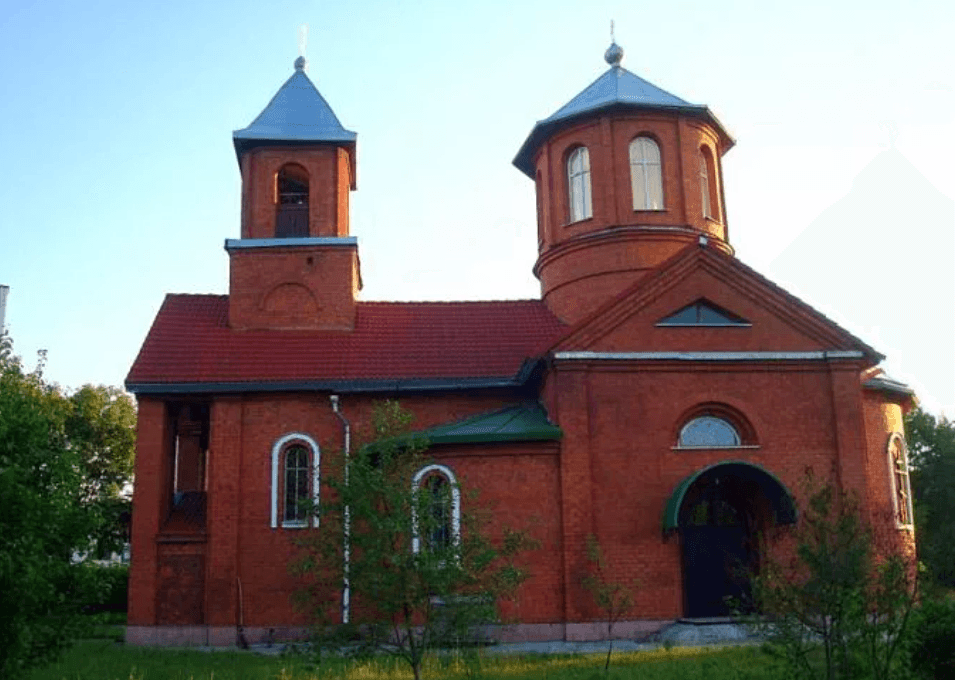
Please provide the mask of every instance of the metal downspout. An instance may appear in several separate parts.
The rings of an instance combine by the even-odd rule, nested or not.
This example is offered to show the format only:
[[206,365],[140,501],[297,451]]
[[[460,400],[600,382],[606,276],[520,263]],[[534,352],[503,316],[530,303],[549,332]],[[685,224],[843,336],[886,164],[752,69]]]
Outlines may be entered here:
[[[346,505],[344,509],[343,536],[343,578],[341,604],[342,623],[348,624],[350,620],[350,506]],[[347,490],[349,482],[350,454],[350,423],[340,411],[339,396],[332,394],[330,398],[332,410],[341,421],[343,425],[344,484]]]

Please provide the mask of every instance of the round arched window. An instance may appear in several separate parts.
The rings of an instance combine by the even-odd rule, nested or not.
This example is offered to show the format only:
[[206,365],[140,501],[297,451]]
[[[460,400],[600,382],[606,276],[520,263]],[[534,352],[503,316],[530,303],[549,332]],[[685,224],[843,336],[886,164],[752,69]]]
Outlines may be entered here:
[[726,420],[713,416],[706,415],[694,418],[685,424],[680,431],[678,445],[679,447],[690,448],[732,447],[741,446],[741,439],[735,427]]

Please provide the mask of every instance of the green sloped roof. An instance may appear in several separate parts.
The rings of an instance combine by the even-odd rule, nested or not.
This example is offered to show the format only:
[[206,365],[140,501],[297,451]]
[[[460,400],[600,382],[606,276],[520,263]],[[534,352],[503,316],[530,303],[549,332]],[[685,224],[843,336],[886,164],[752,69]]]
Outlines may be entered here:
[[530,402],[503,408],[489,413],[477,415],[464,420],[440,425],[419,433],[432,444],[499,442],[542,441],[559,440],[563,434],[560,428],[550,422],[544,409],[539,403]]
[[795,503],[788,490],[777,477],[760,466],[746,461],[733,460],[720,462],[701,469],[687,476],[675,487],[665,507],[663,517],[663,532],[673,531],[679,528],[679,513],[685,496],[690,487],[703,475],[719,467],[736,467],[740,473],[758,480],[763,491],[772,504],[777,525],[796,523],[797,511]]

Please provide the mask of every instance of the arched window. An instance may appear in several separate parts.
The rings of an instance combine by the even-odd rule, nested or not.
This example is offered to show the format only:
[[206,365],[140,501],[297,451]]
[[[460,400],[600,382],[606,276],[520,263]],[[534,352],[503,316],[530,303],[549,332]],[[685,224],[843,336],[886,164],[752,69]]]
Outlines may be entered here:
[[309,236],[309,177],[305,168],[295,163],[289,163],[281,167],[276,176],[276,220],[275,237],[280,238],[305,237]]
[[703,216],[719,222],[719,202],[716,189],[717,185],[716,172],[712,154],[708,147],[701,147],[700,154],[700,186],[703,212]]
[[570,223],[592,218],[591,186],[589,154],[585,147],[578,147],[572,151],[568,157],[567,164],[568,182]]
[[679,448],[710,448],[737,447],[741,445],[742,441],[736,428],[728,421],[722,418],[711,415],[702,415],[694,418],[685,424],[680,431],[678,442]]
[[413,504],[412,509],[412,552],[417,553],[423,550],[430,552],[438,552],[460,545],[460,492],[454,474],[448,467],[436,463],[424,467],[415,474],[412,483]]
[[889,438],[888,449],[889,463],[891,472],[892,492],[897,524],[901,526],[908,527],[913,525],[912,498],[906,447],[903,435],[894,432]]
[[660,149],[656,142],[648,137],[637,137],[630,144],[629,151],[633,201],[633,210],[660,210],[664,209],[661,158]]
[[535,179],[536,201],[537,214],[538,236],[538,247],[539,251],[542,249],[544,241],[544,231],[545,227],[544,216],[544,202],[542,176],[538,169]]
[[319,500],[320,482],[319,468],[320,462],[320,452],[317,443],[310,436],[300,433],[290,433],[278,439],[272,447],[271,502],[271,528],[299,528],[308,526],[310,513],[312,518],[312,526],[318,526],[318,515],[311,514],[312,506],[316,506]]

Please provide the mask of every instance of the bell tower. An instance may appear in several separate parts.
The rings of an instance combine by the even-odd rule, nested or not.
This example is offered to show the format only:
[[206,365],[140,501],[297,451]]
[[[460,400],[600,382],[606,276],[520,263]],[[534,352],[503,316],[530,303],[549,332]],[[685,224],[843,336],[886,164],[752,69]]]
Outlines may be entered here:
[[711,245],[730,253],[722,179],[721,157],[735,142],[706,106],[690,104],[622,68],[623,50],[613,42],[604,55],[610,69],[554,114],[536,124],[515,158],[513,164],[536,183],[539,256],[533,271],[541,282],[543,299],[549,308],[565,323],[576,323],[685,246],[705,236]]
[[230,258],[229,326],[238,329],[294,329],[351,330],[354,326],[356,296],[360,286],[357,240],[349,234],[349,193],[356,188],[356,133],[344,129],[335,114],[306,74],[306,60],[300,56],[294,63],[295,71],[250,126],[232,133],[242,179],[241,239],[227,239],[225,246]]

